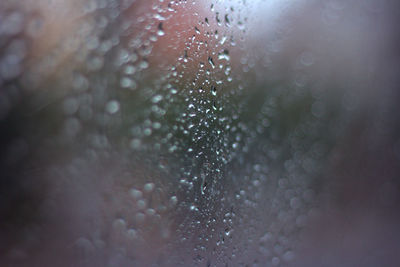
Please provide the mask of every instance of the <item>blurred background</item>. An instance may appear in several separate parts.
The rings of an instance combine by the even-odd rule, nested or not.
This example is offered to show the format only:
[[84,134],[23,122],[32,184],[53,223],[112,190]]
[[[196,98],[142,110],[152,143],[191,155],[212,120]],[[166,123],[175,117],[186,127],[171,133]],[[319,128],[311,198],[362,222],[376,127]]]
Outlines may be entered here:
[[400,97],[400,40],[397,29],[400,7],[396,0],[340,0],[259,0],[148,1],[140,0],[28,0],[22,1],[2,0],[0,8],[0,266],[7,266],[291,266],[398,266],[400,262],[400,213],[400,109],[397,102]]

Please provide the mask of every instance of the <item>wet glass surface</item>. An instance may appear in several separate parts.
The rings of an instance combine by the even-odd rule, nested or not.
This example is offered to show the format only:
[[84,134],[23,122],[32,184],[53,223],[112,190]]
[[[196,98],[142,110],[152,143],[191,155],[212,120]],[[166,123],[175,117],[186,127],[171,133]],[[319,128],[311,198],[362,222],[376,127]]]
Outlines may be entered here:
[[0,266],[379,266],[397,266],[399,262],[399,224],[400,124],[398,101],[400,76],[397,26],[400,9],[396,1],[289,0],[249,1],[217,1],[71,0],[16,1],[2,0],[0,7]]

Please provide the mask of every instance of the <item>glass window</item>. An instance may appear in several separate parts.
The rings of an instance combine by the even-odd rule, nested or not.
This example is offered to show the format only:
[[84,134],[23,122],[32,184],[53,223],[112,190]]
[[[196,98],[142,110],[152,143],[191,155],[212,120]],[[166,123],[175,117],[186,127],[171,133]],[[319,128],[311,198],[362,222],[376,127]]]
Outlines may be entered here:
[[7,266],[296,266],[395,266],[399,261],[399,177],[400,171],[399,62],[397,26],[400,8],[396,1],[292,0],[226,0],[153,0],[34,0],[19,1],[1,0],[0,9],[0,266]]

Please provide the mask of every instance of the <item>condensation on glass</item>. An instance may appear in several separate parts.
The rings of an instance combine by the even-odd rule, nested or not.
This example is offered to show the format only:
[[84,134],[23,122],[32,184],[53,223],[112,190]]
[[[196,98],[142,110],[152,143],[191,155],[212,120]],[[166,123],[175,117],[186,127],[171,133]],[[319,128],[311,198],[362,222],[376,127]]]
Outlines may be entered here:
[[2,0],[0,6],[0,266],[367,266],[393,266],[400,261],[398,254],[400,232],[398,228],[400,145],[398,44],[400,39],[395,34],[399,7],[396,1],[291,0],[247,1],[90,0],[16,1]]

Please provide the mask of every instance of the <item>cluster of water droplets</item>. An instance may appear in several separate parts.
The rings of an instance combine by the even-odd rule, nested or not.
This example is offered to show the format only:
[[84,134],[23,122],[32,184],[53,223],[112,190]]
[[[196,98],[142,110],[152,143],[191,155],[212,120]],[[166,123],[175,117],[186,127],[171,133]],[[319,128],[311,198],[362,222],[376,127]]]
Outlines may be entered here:
[[[58,185],[81,183],[70,177],[80,177],[87,171],[85,166],[96,166],[115,163],[118,173],[98,168],[99,183],[110,190],[96,196],[101,222],[84,230],[73,245],[84,260],[100,253],[110,267],[128,263],[145,264],[149,263],[212,266],[244,264],[275,266],[287,264],[294,258],[297,241],[304,226],[315,210],[316,178],[321,176],[320,166],[329,150],[336,131],[325,131],[332,126],[326,121],[339,115],[331,113],[326,100],[320,92],[304,89],[312,84],[307,79],[307,71],[316,61],[315,55],[307,50],[299,53],[288,83],[282,82],[286,77],[257,77],[262,71],[251,71],[259,67],[272,75],[276,71],[271,63],[281,48],[282,39],[289,30],[283,27],[277,30],[262,50],[248,51],[245,42],[249,27],[247,15],[253,4],[213,1],[205,7],[202,2],[180,1],[129,1],[94,0],[85,2],[81,16],[82,24],[72,32],[44,58],[37,63],[38,67],[21,78],[23,82],[39,88],[45,73],[61,62],[60,54],[72,51],[64,68],[54,71],[60,82],[54,83],[60,90],[52,96],[32,100],[39,111],[44,107],[62,114],[51,121],[60,126],[48,143],[80,156],[66,165]],[[18,65],[25,57],[26,41],[16,38],[10,43],[2,44],[7,49],[0,59],[0,84],[22,75]],[[33,37],[41,20],[28,20],[17,12],[8,12],[0,26],[0,35],[17,35],[25,28]],[[150,260],[142,255],[148,247],[160,255]],[[179,20],[186,21],[186,16],[191,16],[188,27],[179,28]],[[8,106],[0,102],[0,118]],[[165,43],[173,43],[176,47],[165,47]],[[322,142],[320,135],[327,132]],[[327,14],[330,22],[333,15]]]

